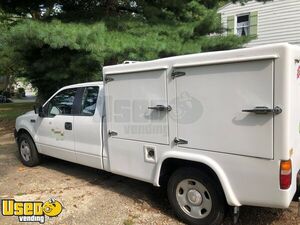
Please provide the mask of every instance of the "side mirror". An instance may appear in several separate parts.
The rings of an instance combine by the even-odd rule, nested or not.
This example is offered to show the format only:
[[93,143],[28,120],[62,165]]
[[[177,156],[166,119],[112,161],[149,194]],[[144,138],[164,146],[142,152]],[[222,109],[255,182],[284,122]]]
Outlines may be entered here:
[[43,118],[44,116],[45,118],[45,114],[42,106],[38,107],[38,111],[37,109],[39,117]]

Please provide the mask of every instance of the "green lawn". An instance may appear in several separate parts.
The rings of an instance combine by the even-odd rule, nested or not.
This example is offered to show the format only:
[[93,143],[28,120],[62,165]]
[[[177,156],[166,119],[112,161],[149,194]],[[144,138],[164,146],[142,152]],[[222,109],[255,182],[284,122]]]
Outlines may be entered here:
[[15,119],[20,115],[31,110],[33,110],[33,106],[35,103],[30,102],[28,103],[12,103],[0,104],[0,133],[4,133],[11,132],[13,128],[15,123]]

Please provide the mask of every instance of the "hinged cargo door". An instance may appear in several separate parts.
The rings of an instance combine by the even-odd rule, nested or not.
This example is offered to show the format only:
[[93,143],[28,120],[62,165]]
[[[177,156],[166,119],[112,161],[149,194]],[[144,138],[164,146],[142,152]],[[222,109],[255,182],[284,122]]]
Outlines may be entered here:
[[171,108],[168,108],[166,85],[166,70],[162,69],[158,70],[126,73],[122,74],[115,74],[106,76],[107,83],[105,84],[108,101],[106,102],[108,127],[110,137],[109,139],[113,138],[132,140],[155,143],[165,144],[169,144],[168,131],[168,115]]
[[[177,90],[177,96],[178,132],[178,138],[187,141],[183,144],[177,144],[181,147],[249,156],[273,159],[273,118],[277,112],[274,113],[273,98],[273,60],[262,60],[256,61],[200,66],[197,67],[175,68],[175,71],[185,72],[185,76],[175,78]],[[242,110],[249,110],[243,113]]]

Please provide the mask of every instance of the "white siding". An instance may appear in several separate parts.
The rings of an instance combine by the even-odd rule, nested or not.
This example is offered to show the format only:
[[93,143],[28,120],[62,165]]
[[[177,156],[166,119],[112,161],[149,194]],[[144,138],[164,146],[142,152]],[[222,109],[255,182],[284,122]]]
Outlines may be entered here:
[[300,45],[300,24],[299,20],[300,4],[300,0],[275,0],[265,3],[255,2],[257,1],[251,1],[244,5],[236,4],[229,4],[220,9],[219,12],[221,15],[223,25],[226,29],[227,25],[227,16],[237,15],[250,12],[257,11],[258,13],[258,38],[254,40],[247,44],[247,46],[257,46],[257,45],[274,43],[287,42]]

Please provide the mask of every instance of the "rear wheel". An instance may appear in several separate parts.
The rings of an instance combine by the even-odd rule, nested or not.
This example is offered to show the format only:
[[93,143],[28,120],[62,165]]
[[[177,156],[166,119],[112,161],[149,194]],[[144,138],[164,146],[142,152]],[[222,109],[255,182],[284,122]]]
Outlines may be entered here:
[[40,162],[40,155],[37,150],[35,145],[32,139],[29,135],[25,133],[21,133],[18,138],[18,142],[19,152],[20,158],[23,164],[27,166],[32,167],[38,165]]
[[225,212],[225,200],[223,192],[220,186],[210,174],[198,169],[186,167],[185,168],[181,168],[174,172],[171,176],[168,183],[168,198],[178,217],[188,224],[213,225],[221,224],[224,218]]

